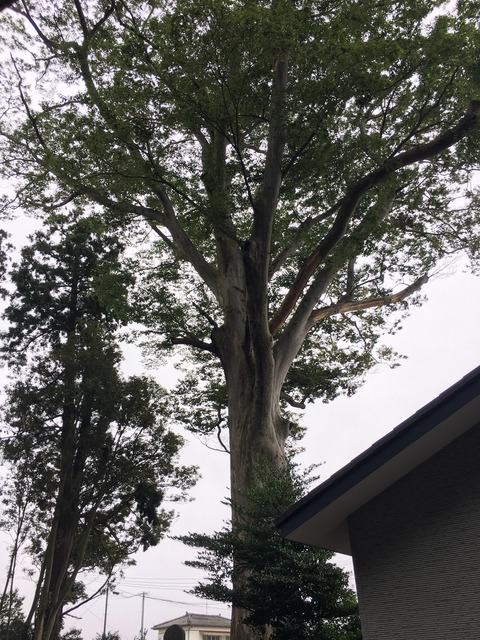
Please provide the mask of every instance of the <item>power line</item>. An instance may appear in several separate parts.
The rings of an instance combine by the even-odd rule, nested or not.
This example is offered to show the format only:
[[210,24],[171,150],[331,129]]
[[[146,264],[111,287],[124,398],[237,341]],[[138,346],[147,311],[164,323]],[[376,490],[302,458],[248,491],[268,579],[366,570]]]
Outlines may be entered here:
[[[195,606],[197,607],[204,606],[205,603],[211,603],[218,607],[223,607],[227,609],[230,607],[222,603],[217,603],[217,601],[213,601],[202,599],[197,599],[197,601],[181,601],[170,599],[162,598],[145,593],[145,598],[153,600],[175,604],[180,604],[190,606]],[[120,592],[118,596],[128,599],[137,596],[143,596],[143,592],[136,593]]]
[[[192,594],[195,600],[183,601],[172,598],[164,598],[146,592],[148,591],[185,591],[194,587],[199,581],[179,578],[135,577],[124,577],[115,582],[115,589],[119,592],[114,596],[126,599],[140,596],[147,599],[170,604],[187,606],[192,609],[200,609],[210,605],[218,609],[222,609],[226,612],[230,612],[230,605],[216,601],[199,598]],[[92,578],[91,582],[103,581],[102,576],[98,575]],[[142,589],[142,591],[137,592],[132,592],[127,589]]]

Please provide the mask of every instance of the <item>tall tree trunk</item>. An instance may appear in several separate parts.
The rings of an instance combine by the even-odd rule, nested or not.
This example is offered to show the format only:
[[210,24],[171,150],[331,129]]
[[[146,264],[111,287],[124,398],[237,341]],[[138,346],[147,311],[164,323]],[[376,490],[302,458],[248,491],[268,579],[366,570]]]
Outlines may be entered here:
[[76,385],[78,349],[77,331],[78,315],[78,258],[77,265],[73,270],[70,291],[67,340],[64,349],[64,381],[62,422],[59,457],[59,481],[55,504],[55,510],[42,568],[43,578],[36,608],[33,640],[50,640],[54,628],[58,627],[63,602],[58,605],[58,593],[67,573],[73,539],[78,520],[78,498],[75,481],[75,458],[77,453],[76,432],[77,423],[76,394]]
[[[234,528],[239,516],[238,509],[245,505],[245,492],[257,482],[260,475],[259,470],[264,466],[283,466],[285,462],[284,440],[279,435],[279,427],[283,427],[283,422],[278,413],[277,409],[269,399],[265,398],[264,410],[269,410],[271,415],[270,420],[262,422],[262,416],[250,408],[255,404],[255,399],[252,403],[247,399],[250,394],[243,394],[242,401],[238,403],[238,409],[232,417],[230,424],[230,453],[231,487],[236,489],[232,493],[232,519]],[[251,638],[252,632],[242,621],[249,612],[234,606],[232,613],[232,637],[236,640],[246,640]],[[248,571],[239,574],[236,569],[236,587],[241,586],[243,580],[248,579],[249,575]],[[239,387],[246,386],[239,380]],[[269,635],[267,630],[264,638]],[[242,517],[246,515],[243,510]]]
[[[238,509],[245,505],[245,493],[260,479],[262,467],[282,467],[285,463],[285,422],[280,415],[278,404],[274,398],[260,389],[254,388],[243,374],[237,381],[236,387],[241,393],[229,393],[237,407],[230,407],[230,449],[231,487],[236,489],[232,492],[232,515],[234,528],[239,515]],[[242,621],[248,612],[235,606],[232,613],[232,637],[236,640],[247,640],[253,634]],[[236,572],[237,586],[241,586],[242,581],[248,579],[248,571],[243,574]],[[268,638],[269,633],[267,629],[264,638]],[[243,510],[242,517],[246,515]]]
[[[263,347],[253,346],[248,322],[243,327],[242,340],[232,326],[219,328],[214,335],[215,344],[220,353],[226,377],[228,394],[228,412],[230,443],[230,464],[232,497],[232,522],[234,527],[240,516],[245,517],[244,510],[246,499],[246,493],[259,478],[259,470],[264,465],[279,467],[285,466],[285,441],[288,434],[289,421],[282,418],[279,403],[279,391],[275,381],[274,365],[271,338],[264,342]],[[248,612],[238,607],[233,607],[231,636],[236,640],[248,640],[253,632],[242,622]],[[241,586],[242,581],[248,579],[248,571],[239,574],[236,570],[236,587]],[[261,354],[262,362],[258,364],[258,354]],[[268,638],[269,630],[265,630],[265,638]],[[256,333],[254,340],[259,337]]]
[[[62,421],[62,434],[61,457],[59,473],[59,485],[57,493],[55,509],[42,567],[41,582],[40,590],[34,599],[29,617],[35,609],[35,620],[33,640],[44,640],[48,637],[46,627],[51,606],[52,589],[58,577],[58,563],[62,557],[62,539],[65,533],[65,516],[66,506],[70,501],[69,494],[71,490],[71,472],[73,464],[74,440],[75,421],[74,416],[73,400],[65,403]],[[70,387],[73,399],[73,380]]]

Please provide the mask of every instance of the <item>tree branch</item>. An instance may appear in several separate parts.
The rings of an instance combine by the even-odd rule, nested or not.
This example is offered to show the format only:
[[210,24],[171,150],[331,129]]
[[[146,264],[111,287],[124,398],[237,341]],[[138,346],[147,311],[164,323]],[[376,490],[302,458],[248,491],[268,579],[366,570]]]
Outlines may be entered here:
[[275,64],[275,72],[272,91],[272,110],[269,129],[266,159],[262,187],[259,198],[255,204],[254,211],[254,220],[252,237],[256,240],[269,245],[273,218],[279,194],[282,177],[281,167],[285,144],[285,125],[284,121],[285,95],[288,78],[288,60],[278,60]]
[[281,168],[285,145],[285,97],[288,79],[288,60],[284,59],[275,62],[272,86],[271,109],[266,158],[262,185],[259,196],[253,205],[254,217],[251,238],[243,247],[244,253],[245,281],[247,293],[247,309],[249,313],[253,351],[258,362],[265,363],[270,347],[271,338],[269,329],[268,306],[268,283],[273,221],[277,206],[282,178]]
[[203,351],[207,351],[218,357],[219,353],[213,344],[205,342],[194,337],[189,337],[185,336],[183,337],[171,338],[170,342],[173,345],[182,345],[192,347]]
[[345,297],[345,301],[350,300],[353,294],[354,285],[355,281],[355,265],[357,256],[355,255],[349,259],[347,267],[347,279]]
[[62,200],[63,201],[58,202],[51,206],[52,209],[57,209],[61,208],[65,206],[76,199],[76,198],[82,194],[78,191],[76,191]]
[[306,404],[304,399],[300,401],[295,400],[292,396],[284,391],[282,391],[280,397],[284,400],[291,406],[295,408],[302,409],[302,410],[306,409]]
[[23,10],[17,9],[15,4],[12,8],[12,10],[25,18],[30,24],[40,38],[43,43],[47,48],[49,50],[53,52],[58,52],[63,49],[56,43],[45,35],[41,30],[37,23],[32,16],[26,3],[23,0],[22,4]]
[[161,200],[164,209],[163,213],[157,209],[129,203],[115,201],[91,187],[81,186],[76,189],[81,194],[86,195],[96,202],[112,210],[124,214],[132,214],[140,216],[146,220],[157,234],[165,240],[165,236],[156,228],[156,224],[166,227],[175,239],[175,250],[187,261],[191,264],[214,295],[218,298],[218,287],[216,270],[202,257],[195,245],[185,232],[176,219],[172,203],[164,189],[158,188],[157,194]]
[[362,300],[340,302],[336,304],[316,310],[309,316],[308,324],[310,329],[316,323],[330,316],[386,306],[392,305],[402,301],[421,289],[421,287],[427,283],[429,279],[427,275],[423,275],[410,285],[401,291],[396,293],[378,297],[373,297]]
[[111,0],[110,5],[106,9],[103,16],[92,28],[90,32],[90,36],[92,36],[99,30],[112,14],[115,8],[116,4],[116,0]]
[[198,305],[199,304],[193,303],[194,308],[196,309],[201,316],[205,318],[210,325],[214,328],[218,328],[218,325],[216,321],[203,309]]
[[396,197],[404,187],[400,186],[382,203],[371,207],[363,219],[350,236],[343,238],[337,249],[337,259],[332,255],[329,261],[329,265],[325,264],[322,270],[318,270],[303,298],[288,322],[284,332],[288,337],[281,336],[276,345],[276,351],[278,355],[278,363],[288,367],[301,344],[309,328],[309,318],[316,305],[344,263],[347,262],[347,287],[342,302],[350,301],[353,297],[353,291],[352,287],[355,274],[355,259],[361,252],[364,242],[368,237],[373,225],[381,223],[389,214],[393,206]]
[[[168,228],[175,241],[177,250],[181,253],[182,257],[192,264],[194,268],[218,300],[219,290],[216,271],[212,267],[203,257],[185,231],[178,222],[173,205],[167,193],[166,189],[147,177],[150,186],[159,199],[163,207],[164,215],[160,216],[158,211],[134,205],[124,205],[132,211],[137,211],[149,221],[154,220]],[[89,65],[86,50],[77,48],[77,58],[79,62],[81,73],[89,94],[93,102],[97,107],[103,119],[117,134],[119,126],[116,118],[100,95],[95,84]],[[129,152],[137,162],[143,162],[143,157],[137,145],[132,140],[124,140],[123,134],[118,136],[126,145]],[[112,205],[118,209],[118,202]],[[104,196],[99,196],[104,200],[109,200]]]
[[269,271],[269,279],[282,267],[285,262],[302,244],[304,235],[313,228],[316,224],[325,220],[332,216],[338,209],[341,206],[342,200],[340,200],[327,210],[313,217],[306,218],[299,226],[293,240],[286,246],[282,250],[272,261]]
[[[92,187],[84,186],[78,186],[70,176],[64,175],[60,168],[54,174],[63,182],[69,185],[77,193],[88,196],[98,203],[120,213],[128,213],[143,216],[156,232],[165,239],[153,223],[167,227],[175,242],[177,252],[194,267],[218,300],[219,290],[216,271],[202,256],[195,245],[178,222],[173,206],[165,188],[158,183],[163,180],[160,175],[156,181],[151,177],[145,177],[154,193],[159,199],[164,210],[164,216],[158,210],[133,204],[116,202]],[[81,45],[74,43],[67,44],[74,51],[80,67],[80,73],[92,102],[98,109],[107,126],[113,130],[121,142],[125,144],[129,152],[137,162],[144,164],[144,159],[137,145],[131,140],[125,138],[125,130],[120,130],[118,120],[111,108],[104,100],[98,90],[91,72],[88,56],[88,44],[86,41]],[[53,41],[49,41],[40,30],[38,26],[25,8],[26,16],[44,42],[47,47],[62,51],[66,46],[59,48]],[[25,100],[23,99],[26,111],[39,143],[45,147],[38,125]],[[111,0],[101,20],[95,25],[98,29],[112,12],[115,5],[115,0]],[[82,29],[86,28],[86,21],[82,11],[80,0],[74,0],[80,22],[83,16]],[[178,192],[172,184],[167,186]],[[62,167],[60,162],[57,167]],[[185,194],[179,194],[182,198]]]
[[458,142],[477,126],[480,113],[480,101],[471,101],[465,114],[460,120],[457,125],[440,134],[431,141],[403,152],[397,156],[389,159],[380,167],[372,171],[357,182],[349,191],[343,200],[337,215],[330,229],[317,247],[304,264],[270,324],[271,333],[277,332],[293,310],[308,281],[343,236],[350,220],[361,198],[370,190],[383,182],[401,168],[429,159],[441,153]]
[[229,449],[225,444],[222,439],[222,422],[224,422],[223,416],[221,414],[221,408],[217,408],[218,421],[216,426],[217,428],[217,439],[224,452],[225,452],[230,455],[230,451]]
[[23,78],[22,78],[16,62],[12,54],[11,53],[10,57],[16,73],[19,79],[18,84],[18,89],[20,96],[21,101],[25,109],[26,114],[29,121],[35,133],[35,135],[39,143],[45,150],[46,144],[40,132],[37,121],[30,108],[26,98],[23,92]]
[[85,39],[88,38],[89,34],[89,30],[80,0],[74,0],[74,3],[75,7],[79,20],[83,34]]
[[420,107],[416,123],[409,133],[397,146],[392,152],[389,157],[391,158],[398,154],[399,151],[404,148],[413,137],[419,133],[421,125],[425,120],[435,109],[440,107],[441,101],[445,94],[452,85],[459,71],[459,67],[456,67],[452,73],[449,80],[439,93],[436,99],[430,106],[426,100]]
[[63,611],[62,615],[66,616],[67,615],[71,615],[71,611],[72,612],[86,604],[96,598],[100,595],[102,591],[108,583],[111,577],[112,573],[110,572],[107,578],[103,583],[94,593],[83,600]]
[[284,178],[292,168],[295,163],[298,159],[305,151],[308,148],[318,132],[318,128],[309,134],[303,144],[299,148],[293,155],[290,159],[287,165],[283,171],[283,176]]

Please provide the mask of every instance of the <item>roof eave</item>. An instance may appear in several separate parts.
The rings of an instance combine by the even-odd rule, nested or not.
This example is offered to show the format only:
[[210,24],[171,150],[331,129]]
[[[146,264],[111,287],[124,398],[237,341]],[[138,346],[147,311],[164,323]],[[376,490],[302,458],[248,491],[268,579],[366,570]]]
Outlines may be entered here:
[[278,518],[275,522],[282,536],[289,539],[349,554],[350,550],[347,521],[349,515],[477,423],[480,416],[480,366],[396,428],[326,481],[317,487]]

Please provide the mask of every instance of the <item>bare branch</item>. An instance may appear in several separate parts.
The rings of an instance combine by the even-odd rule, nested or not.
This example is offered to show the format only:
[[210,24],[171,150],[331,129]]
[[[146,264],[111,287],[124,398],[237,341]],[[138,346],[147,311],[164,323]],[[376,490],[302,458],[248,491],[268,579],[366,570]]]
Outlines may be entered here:
[[221,409],[220,406],[217,410],[218,419],[217,426],[217,438],[221,447],[226,453],[230,454],[230,451],[223,441],[221,435],[222,437],[222,422],[224,422],[224,418],[221,414]]
[[105,587],[108,583],[111,577],[112,573],[110,572],[108,576],[101,586],[91,595],[74,605],[63,611],[63,615],[71,615],[71,611],[72,612],[88,603],[99,596],[102,592]]
[[282,391],[281,394],[281,399],[285,400],[289,405],[295,408],[302,409],[302,410],[306,409],[306,404],[304,399],[300,401],[295,400],[292,396],[284,391]]
[[189,337],[186,336],[182,337],[172,338],[170,341],[172,345],[182,345],[192,347],[200,350],[209,352],[217,356],[219,355],[218,351],[212,343],[208,343],[198,339],[194,337]]
[[316,310],[310,315],[308,323],[310,327],[329,316],[392,305],[402,301],[421,289],[421,287],[427,283],[429,279],[428,275],[423,275],[410,285],[399,292],[379,297],[374,297],[356,301],[345,301]]

